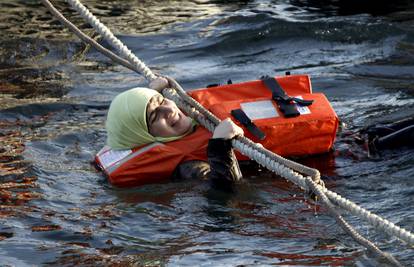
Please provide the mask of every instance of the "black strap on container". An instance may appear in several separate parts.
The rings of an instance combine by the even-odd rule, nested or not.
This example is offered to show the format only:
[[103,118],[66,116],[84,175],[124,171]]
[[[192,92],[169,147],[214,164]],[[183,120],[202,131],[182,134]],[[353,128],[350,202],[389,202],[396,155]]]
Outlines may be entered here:
[[[214,84],[210,84],[206,86],[206,88],[217,87],[222,85],[220,83],[216,83]],[[232,80],[230,79],[228,80],[227,81],[227,85],[229,85],[233,84]]]
[[272,99],[277,103],[279,108],[285,117],[289,118],[294,117],[301,115],[297,109],[297,105],[304,106],[308,106],[312,104],[314,100],[305,100],[298,98],[288,96],[274,77],[264,76],[260,78],[263,81],[267,88],[271,90],[272,94]]
[[245,113],[242,109],[236,109],[231,111],[231,115],[245,127],[247,128],[247,130],[257,138],[260,140],[264,140],[266,136],[250,119]]

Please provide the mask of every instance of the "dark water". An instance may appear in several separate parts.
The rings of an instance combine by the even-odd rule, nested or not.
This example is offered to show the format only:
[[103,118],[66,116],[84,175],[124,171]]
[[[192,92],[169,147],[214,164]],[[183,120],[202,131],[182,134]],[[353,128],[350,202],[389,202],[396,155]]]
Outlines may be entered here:
[[[105,135],[103,125],[109,102],[117,93],[137,85],[145,85],[144,80],[130,71],[115,65],[98,53],[84,46],[47,13],[38,1],[14,1],[0,2],[0,106],[0,265],[5,266],[131,266],[266,266],[270,265],[295,266],[381,266],[385,264],[368,253],[343,232],[321,206],[309,202],[301,191],[290,183],[265,171],[250,167],[243,170],[250,183],[234,195],[222,195],[212,192],[200,180],[152,185],[124,191],[113,187],[90,164],[94,154],[104,145]],[[302,160],[306,164],[320,169],[329,188],[405,228],[414,232],[414,153],[407,149],[383,153],[379,158],[368,158],[366,152],[347,134],[367,125],[414,115],[414,6],[411,1],[260,1],[85,1],[84,1],[152,70],[175,77],[186,89],[203,87],[212,83],[223,83],[230,78],[235,82],[256,79],[264,74],[307,73],[313,78],[313,91],[326,93],[344,125],[344,131],[338,134],[335,152]],[[414,250],[395,239],[366,226],[354,217],[345,216],[357,229],[408,266],[414,265]],[[92,31],[62,1],[57,3],[59,9],[91,35]]]

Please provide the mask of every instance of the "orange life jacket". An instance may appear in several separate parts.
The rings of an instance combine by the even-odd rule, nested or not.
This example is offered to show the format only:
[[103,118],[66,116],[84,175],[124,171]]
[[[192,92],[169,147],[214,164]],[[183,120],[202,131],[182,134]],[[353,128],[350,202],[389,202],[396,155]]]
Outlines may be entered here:
[[[262,81],[252,81],[195,90],[188,93],[195,99],[221,119],[231,117],[231,110],[243,108],[257,127],[266,134],[266,138],[260,141],[242,126],[245,131],[245,136],[250,138],[254,141],[259,142],[266,148],[282,156],[303,156],[327,152],[331,149],[334,141],[338,124],[338,117],[323,93],[313,93],[308,75],[290,75],[281,77],[276,77],[277,81],[289,96],[299,97],[305,100],[314,100],[313,104],[307,107],[298,108],[302,115],[291,118],[283,117],[272,99],[272,92],[266,88]],[[155,143],[128,150],[113,150],[105,146],[96,156],[96,161],[106,174],[113,185],[121,187],[127,187],[159,182],[167,180],[173,173],[176,167],[182,162],[192,160],[207,160],[207,146],[211,133],[199,125],[194,132],[178,140],[167,143]],[[242,160],[248,159],[236,152],[237,159]]]

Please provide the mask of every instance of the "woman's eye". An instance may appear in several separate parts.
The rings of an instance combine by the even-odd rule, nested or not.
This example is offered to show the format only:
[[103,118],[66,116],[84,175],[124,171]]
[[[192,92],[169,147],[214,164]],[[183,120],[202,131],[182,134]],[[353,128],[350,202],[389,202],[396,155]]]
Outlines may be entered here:
[[158,115],[159,111],[158,113],[158,108],[164,104],[165,102],[165,98],[163,98],[158,102],[158,106],[153,110],[151,115],[150,116],[150,124],[152,124],[157,120],[159,113]]

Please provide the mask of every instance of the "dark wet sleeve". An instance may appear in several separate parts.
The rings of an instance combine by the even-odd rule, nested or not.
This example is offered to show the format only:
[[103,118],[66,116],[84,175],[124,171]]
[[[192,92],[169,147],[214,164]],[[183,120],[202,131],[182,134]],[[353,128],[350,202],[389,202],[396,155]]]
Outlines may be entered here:
[[209,180],[213,188],[226,191],[233,191],[235,184],[241,181],[242,177],[241,171],[233,150],[231,144],[231,140],[218,138],[216,139],[210,139],[208,145],[208,160],[210,167]]
[[413,125],[406,127],[387,135],[380,137],[378,137],[373,140],[372,144],[376,150],[391,149],[395,149],[406,146],[409,147],[414,147],[414,125]]
[[387,149],[396,149],[402,147],[414,147],[414,117],[410,117],[393,123],[384,124],[380,124],[373,126],[368,127],[366,131],[368,138],[369,151],[375,153]]
[[183,180],[192,179],[207,179],[210,172],[210,167],[208,163],[204,161],[194,160],[192,161],[186,161],[179,164],[175,170],[172,176],[172,180],[178,180],[185,179]]

